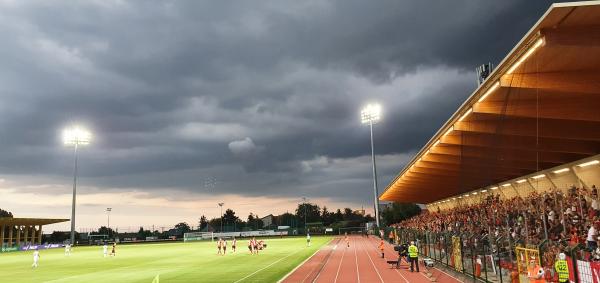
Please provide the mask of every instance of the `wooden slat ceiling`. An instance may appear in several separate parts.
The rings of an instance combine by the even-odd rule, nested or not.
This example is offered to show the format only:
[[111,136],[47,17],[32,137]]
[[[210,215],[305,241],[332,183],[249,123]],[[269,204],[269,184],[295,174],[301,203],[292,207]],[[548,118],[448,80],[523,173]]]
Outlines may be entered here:
[[428,203],[571,162],[600,153],[600,1],[554,4],[493,72],[483,85],[479,87],[390,184],[379,199],[389,201]]

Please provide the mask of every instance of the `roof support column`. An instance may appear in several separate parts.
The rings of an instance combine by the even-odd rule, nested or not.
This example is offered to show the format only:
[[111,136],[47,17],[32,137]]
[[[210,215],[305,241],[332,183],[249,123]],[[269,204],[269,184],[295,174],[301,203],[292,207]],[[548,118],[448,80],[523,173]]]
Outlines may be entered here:
[[504,188],[502,187],[498,184],[497,185],[498,189],[501,193],[502,195],[505,200],[508,200],[509,198],[504,191]]
[[39,226],[39,230],[38,239],[37,243],[40,244],[42,243],[42,225],[37,225]]
[[0,225],[0,249],[3,248],[4,243],[5,231],[5,227],[6,229],[5,225]]
[[24,232],[24,240],[25,244],[30,243],[32,243],[29,240],[29,226],[23,226]]
[[546,176],[551,184],[552,184],[553,190],[556,190],[558,188],[556,184],[552,178],[553,177],[549,174],[546,174]]
[[[533,192],[538,193],[538,189],[532,184],[529,178],[526,179],[526,180],[529,186],[532,188]],[[544,191],[543,189],[542,192]]]
[[511,183],[510,184],[510,188],[511,186],[516,193],[519,198],[522,198],[519,192],[515,186]]
[[30,225],[29,228],[31,231],[30,241],[33,245],[36,241],[36,230],[34,225]]
[[580,176],[577,170],[577,166],[572,166],[571,169],[575,176],[576,176],[579,183],[579,187],[584,188],[590,188],[590,186],[587,186]]
[[9,234],[9,239],[7,247],[12,247],[13,245],[13,234],[14,226],[12,225],[10,225]]
[[21,225],[17,225],[19,226],[16,226],[16,242],[17,246],[20,246],[21,244]]

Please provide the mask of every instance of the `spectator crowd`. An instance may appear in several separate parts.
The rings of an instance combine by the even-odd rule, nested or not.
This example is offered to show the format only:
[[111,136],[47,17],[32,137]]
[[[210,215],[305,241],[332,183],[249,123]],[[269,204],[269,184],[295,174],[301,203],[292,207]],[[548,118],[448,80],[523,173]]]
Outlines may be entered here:
[[544,242],[543,262],[547,266],[551,266],[559,253],[575,246],[580,245],[585,252],[583,258],[589,260],[600,260],[600,249],[598,248],[600,223],[600,206],[597,188],[593,185],[590,189],[573,187],[563,191],[555,189],[541,193],[533,192],[526,196],[506,198],[498,194],[491,193],[481,197],[481,201],[476,204],[457,206],[451,209],[432,211],[425,211],[419,215],[394,225],[398,228],[440,233],[465,234],[473,235],[475,239],[487,239],[486,243],[494,243],[495,239],[504,239],[510,245],[504,250],[511,250],[515,245],[530,246],[539,246]]

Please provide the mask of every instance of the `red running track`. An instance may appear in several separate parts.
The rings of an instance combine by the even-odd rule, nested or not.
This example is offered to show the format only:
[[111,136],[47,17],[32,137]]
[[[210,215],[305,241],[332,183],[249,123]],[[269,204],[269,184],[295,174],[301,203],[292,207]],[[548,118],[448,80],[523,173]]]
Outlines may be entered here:
[[[310,258],[280,282],[291,283],[301,282],[312,283],[324,283],[337,282],[341,283],[352,282],[376,283],[381,282],[425,283],[432,282],[425,272],[425,266],[420,266],[421,272],[410,272],[409,267],[404,262],[399,269],[393,269],[387,264],[387,260],[397,260],[397,254],[391,245],[386,244],[385,251],[386,258],[382,259],[378,248],[379,240],[374,237],[350,236],[349,248],[340,237],[336,238]],[[430,271],[439,283],[455,283],[460,281],[439,269],[435,268]]]

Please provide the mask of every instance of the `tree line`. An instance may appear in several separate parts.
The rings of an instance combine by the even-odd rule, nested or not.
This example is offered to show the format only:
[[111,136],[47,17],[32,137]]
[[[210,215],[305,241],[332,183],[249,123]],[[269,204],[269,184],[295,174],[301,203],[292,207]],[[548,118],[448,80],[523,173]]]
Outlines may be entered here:
[[[152,231],[141,227],[137,233],[119,233],[110,228],[104,226],[89,234],[106,235],[111,238],[124,235],[141,239],[152,236],[160,238],[180,237],[185,233],[195,231],[220,232],[235,231],[246,231],[264,229],[276,229],[280,226],[288,226],[292,229],[304,231],[305,224],[332,228],[334,229],[348,227],[364,227],[365,223],[375,221],[374,217],[359,210],[353,210],[349,208],[337,209],[331,212],[326,206],[320,207],[319,205],[307,202],[298,205],[293,213],[288,212],[271,217],[272,223],[264,223],[260,216],[251,212],[246,218],[239,218],[233,209],[227,209],[222,216],[209,219],[204,215],[200,216],[196,225],[190,225],[185,222],[178,222],[173,228],[166,231]],[[418,205],[410,203],[390,203],[380,210],[382,225],[391,225],[421,213],[421,209]],[[49,238],[57,242],[68,238],[68,232],[54,232]],[[0,208],[0,217],[13,217],[12,213]]]

